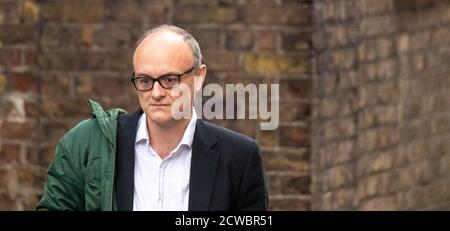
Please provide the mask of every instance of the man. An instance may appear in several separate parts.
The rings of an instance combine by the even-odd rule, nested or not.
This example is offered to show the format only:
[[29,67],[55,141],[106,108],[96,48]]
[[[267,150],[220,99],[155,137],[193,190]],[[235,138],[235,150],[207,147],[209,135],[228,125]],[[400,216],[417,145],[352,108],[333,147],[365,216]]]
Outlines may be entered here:
[[89,101],[93,114],[93,118],[83,121],[65,135],[57,145],[55,159],[49,167],[43,196],[36,210],[171,210],[179,211],[190,210],[267,210],[268,196],[259,147],[255,141],[245,136],[197,119],[193,108],[187,119],[175,119],[172,113],[174,104],[181,97],[189,97],[192,109],[193,94],[171,94],[172,90],[187,86],[191,92],[199,90],[204,81],[207,69],[201,62],[202,57],[199,45],[189,33],[175,26],[162,25],[147,32],[139,41],[133,57],[134,71],[132,81],[138,93],[140,108],[132,114],[126,114],[120,109],[105,111],[95,101]]

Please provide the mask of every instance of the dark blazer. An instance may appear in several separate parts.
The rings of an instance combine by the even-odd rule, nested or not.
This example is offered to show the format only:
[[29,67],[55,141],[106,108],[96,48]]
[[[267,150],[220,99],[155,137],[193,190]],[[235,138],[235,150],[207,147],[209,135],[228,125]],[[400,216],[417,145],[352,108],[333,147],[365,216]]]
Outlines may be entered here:
[[[268,196],[261,155],[258,144],[252,139],[243,135],[198,119],[197,121],[192,148],[189,194],[189,203],[188,207],[190,211],[225,210],[266,210],[268,205]],[[134,146],[138,120],[143,112],[140,108],[135,113],[120,115],[118,122],[117,148],[115,183],[115,195],[118,210],[129,211],[133,209],[134,186],[134,163],[135,157]]]

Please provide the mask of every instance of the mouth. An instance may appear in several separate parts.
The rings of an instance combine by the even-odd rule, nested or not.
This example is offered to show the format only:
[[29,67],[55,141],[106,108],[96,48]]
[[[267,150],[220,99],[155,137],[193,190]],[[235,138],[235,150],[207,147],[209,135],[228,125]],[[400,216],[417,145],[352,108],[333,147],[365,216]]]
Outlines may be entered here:
[[151,104],[151,106],[156,107],[163,107],[170,106],[170,104]]

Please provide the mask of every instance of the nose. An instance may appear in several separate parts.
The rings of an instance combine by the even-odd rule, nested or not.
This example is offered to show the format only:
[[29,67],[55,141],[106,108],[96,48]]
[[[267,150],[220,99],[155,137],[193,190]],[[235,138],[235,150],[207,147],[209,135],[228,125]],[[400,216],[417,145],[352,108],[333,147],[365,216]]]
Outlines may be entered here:
[[154,83],[153,89],[152,87],[151,94],[152,98],[156,99],[160,99],[164,97],[166,92],[165,93],[165,89],[161,87],[160,83],[156,81]]

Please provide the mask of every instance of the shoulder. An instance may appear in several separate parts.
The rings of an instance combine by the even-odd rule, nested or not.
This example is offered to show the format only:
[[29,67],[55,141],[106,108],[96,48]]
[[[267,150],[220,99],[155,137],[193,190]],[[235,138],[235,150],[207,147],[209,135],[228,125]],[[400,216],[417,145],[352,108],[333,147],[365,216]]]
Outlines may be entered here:
[[93,141],[97,142],[100,139],[113,139],[115,135],[117,127],[117,121],[121,115],[129,115],[121,109],[112,109],[105,111],[98,109],[94,109],[90,117],[81,121],[72,128],[62,137],[60,141],[67,143],[89,143]]
[[81,121],[72,128],[58,141],[55,159],[64,158],[68,159],[76,166],[84,166],[90,160],[100,158],[101,155],[106,154],[113,151],[117,129],[117,120],[120,114],[125,114],[124,110],[117,108],[110,109],[106,111],[97,103],[95,101],[89,100],[89,105],[91,106],[92,112],[91,117]]
[[208,130],[211,133],[217,138],[220,143],[225,143],[229,146],[231,146],[237,148],[248,148],[253,145],[257,145],[257,142],[255,140],[248,136],[234,131],[217,125],[206,121],[200,120],[200,124],[201,122]]
[[208,137],[208,139],[212,140],[216,140],[215,144],[213,149],[219,153],[222,160],[227,163],[232,164],[235,166],[240,165],[244,166],[249,161],[261,159],[261,155],[259,146],[257,142],[250,137],[245,135],[220,126],[201,120],[200,120],[199,124],[202,131],[199,132],[206,132],[206,136],[204,133],[203,135]]
[[81,121],[68,131],[60,140],[64,145],[68,146],[72,145],[76,143],[84,143],[92,138],[101,134],[101,130],[96,118],[90,118]]
[[102,130],[100,126],[97,118],[93,117],[92,118],[86,119],[82,121],[77,124],[64,135],[59,141],[56,148],[60,151],[56,158],[68,158],[76,167],[81,169],[87,164],[89,160],[93,160],[99,158],[104,152],[108,146],[108,140],[103,134]]
[[229,179],[234,193],[245,195],[244,197],[247,197],[247,190],[252,190],[255,188],[262,188],[264,193],[264,165],[263,163],[259,145],[255,140],[250,137],[205,121],[201,121],[201,132],[207,132],[208,139],[216,139],[213,149],[218,153],[219,164],[218,165],[218,175],[217,179],[222,179],[221,177],[225,177],[224,179]]
[[111,109],[107,111],[100,111],[98,110],[93,112],[91,117],[84,120],[80,122],[67,132],[60,141],[67,145],[86,145],[103,141],[107,141],[111,142],[115,140],[115,136],[117,131],[117,121],[120,115],[127,115],[124,111],[120,109]]

